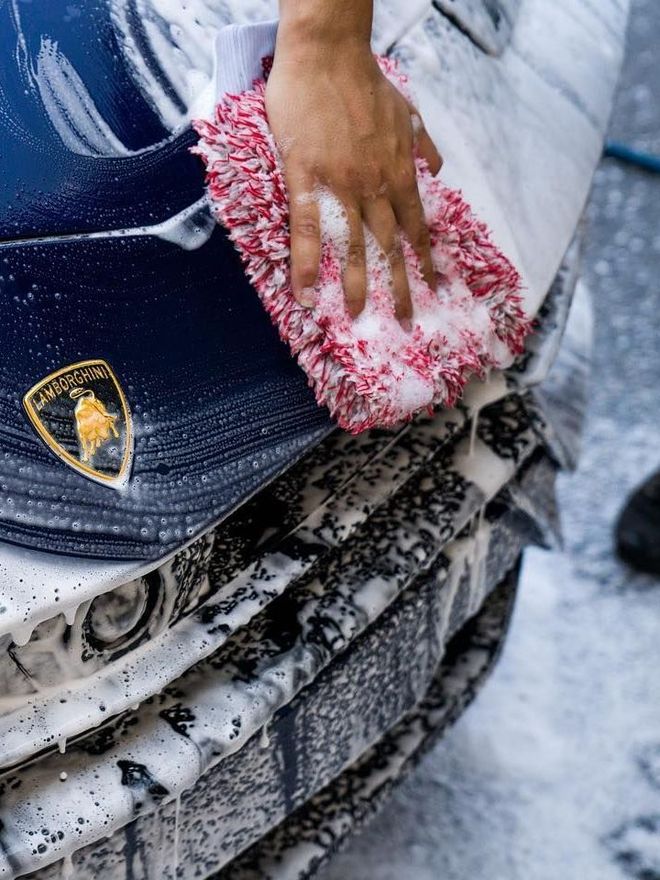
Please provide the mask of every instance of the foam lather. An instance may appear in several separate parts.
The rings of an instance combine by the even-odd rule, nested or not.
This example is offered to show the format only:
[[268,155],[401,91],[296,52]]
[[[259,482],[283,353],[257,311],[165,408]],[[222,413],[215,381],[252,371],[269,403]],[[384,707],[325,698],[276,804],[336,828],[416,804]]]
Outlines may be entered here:
[[[300,306],[291,293],[289,211],[281,161],[266,118],[264,79],[259,79],[247,91],[222,96],[211,119],[194,122],[200,141],[193,150],[206,163],[208,192],[216,219],[227,229],[244,262],[245,269],[264,306],[308,378],[319,404],[327,407],[340,426],[354,434],[373,427],[390,427],[410,419],[420,410],[455,404],[470,376],[484,376],[490,368],[506,367],[521,350],[530,325],[522,309],[519,273],[494,244],[484,223],[478,220],[460,194],[432,176],[423,160],[416,159],[418,185],[430,233],[432,258],[438,281],[434,290],[424,282],[415,253],[404,237],[402,243],[413,303],[412,326],[404,329],[395,318],[389,263],[366,227],[368,291],[366,307],[357,319],[351,319],[345,306],[341,274],[348,239],[344,210],[331,193],[321,189],[309,196],[318,200],[321,224],[322,254],[314,308]],[[408,83],[390,59],[378,59],[384,72],[405,94]]]

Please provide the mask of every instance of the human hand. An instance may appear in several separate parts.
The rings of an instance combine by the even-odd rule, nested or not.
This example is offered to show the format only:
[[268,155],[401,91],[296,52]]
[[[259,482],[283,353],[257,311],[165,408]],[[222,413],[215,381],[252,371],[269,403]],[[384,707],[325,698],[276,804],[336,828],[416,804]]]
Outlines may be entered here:
[[331,191],[342,202],[348,223],[349,240],[343,278],[347,309],[353,318],[364,308],[366,293],[366,261],[363,223],[370,230],[391,264],[396,315],[402,322],[412,317],[412,306],[400,238],[401,230],[418,255],[423,276],[430,285],[434,284],[429,238],[416,181],[414,153],[424,158],[435,175],[443,162],[415,109],[383,75],[371,51],[368,34],[344,33],[337,31],[336,16],[330,29],[317,26],[301,28],[281,22],[274,61],[265,92],[269,123],[281,155],[289,194],[292,286],[295,298],[306,307],[314,304],[313,287],[318,277],[321,237],[318,205],[313,195],[319,186]]

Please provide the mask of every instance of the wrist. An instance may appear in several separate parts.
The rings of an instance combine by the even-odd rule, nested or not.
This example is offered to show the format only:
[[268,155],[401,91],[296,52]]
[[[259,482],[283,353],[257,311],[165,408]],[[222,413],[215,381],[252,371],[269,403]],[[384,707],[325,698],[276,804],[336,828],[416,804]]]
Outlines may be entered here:
[[321,58],[331,53],[371,53],[372,0],[280,0],[281,12],[275,53],[284,54],[288,57]]

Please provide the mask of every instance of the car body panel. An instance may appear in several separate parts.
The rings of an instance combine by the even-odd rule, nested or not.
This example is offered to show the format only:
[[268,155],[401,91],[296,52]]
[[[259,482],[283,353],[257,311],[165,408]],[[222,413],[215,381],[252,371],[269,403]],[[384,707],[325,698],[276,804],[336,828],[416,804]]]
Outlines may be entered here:
[[[13,0],[0,11],[14,11],[13,33],[17,75],[8,96],[30,104],[29,117],[3,116],[10,135],[38,122],[53,148],[55,180],[61,151],[68,145],[63,180],[76,182],[70,193],[63,183],[54,184],[75,210],[91,204],[88,220],[69,218],[40,184],[21,179],[28,168],[46,174],[46,163],[21,161],[27,150],[16,152],[6,188],[20,193],[14,210],[23,239],[3,243],[3,333],[5,340],[0,378],[6,390],[0,436],[4,448],[7,488],[0,490],[0,535],[19,545],[74,555],[135,560],[137,565],[160,560],[219,520],[313,445],[330,427],[251,292],[224,234],[198,222],[186,226],[188,214],[165,215],[197,204],[202,171],[189,165],[186,119],[196,108],[184,100],[185,85],[174,59],[191,57],[202,36],[207,42],[227,16],[243,20],[272,14],[272,4],[257,3],[216,12],[200,0],[196,16],[206,23],[215,13],[215,25],[186,31],[176,7],[161,0],[144,0],[143,19],[135,19],[133,3],[87,7],[83,15],[99,17],[102,52],[119,51],[129,72],[114,87],[141,93],[147,129],[156,115],[175,138],[153,146],[153,155],[178,151],[184,164],[150,179],[149,160],[135,166],[133,156],[79,155],[35,78],[45,39],[59,46],[54,65],[75,64],[77,77],[94,85],[94,113],[70,84],[74,74],[50,77],[60,90],[55,104],[72,118],[87,106],[99,129],[122,108],[115,91],[103,97],[91,48],[63,51],[70,44],[56,35],[70,27],[63,3],[58,17],[44,1],[25,5]],[[377,42],[397,57],[415,92],[428,127],[445,156],[444,180],[460,188],[524,275],[526,310],[535,315],[557,270],[581,212],[600,147],[620,58],[626,7],[624,0],[608,0],[597,7],[529,0],[520,8],[508,41],[499,56],[487,54],[432,5],[390,2],[381,4]],[[122,493],[79,476],[45,447],[22,414],[21,395],[47,374],[79,360],[103,355],[130,390],[128,401],[135,413],[133,475]],[[113,217],[106,225],[96,204],[132,203],[151,204],[149,226],[129,229],[126,224],[145,223],[144,212]],[[84,160],[98,169],[99,182],[109,173],[121,198],[91,183],[76,162]],[[192,78],[202,90],[210,80],[208,45],[203,43]],[[21,220],[23,210],[48,210],[51,204],[57,220],[54,227]],[[92,239],[78,237],[96,215],[100,218]],[[194,176],[197,181],[188,206],[182,196]],[[135,167],[146,169],[143,185],[135,185]],[[181,360],[200,366],[194,376],[181,367]],[[182,110],[171,115],[173,88]],[[27,617],[39,617],[39,607],[32,607]],[[40,509],[28,489],[35,486]],[[172,47],[161,38],[174,33]]]
[[[277,851],[296,851],[286,833],[269,849],[273,828],[344,780],[349,787],[394,726],[393,744],[413,730],[406,760],[424,745],[424,719],[444,719],[429,704],[447,642],[488,609],[487,596],[509,582],[525,543],[551,541],[557,527],[553,493],[556,469],[575,461],[590,345],[584,291],[574,299],[577,248],[570,247],[598,156],[621,53],[627,3],[610,0],[597,6],[524,0],[497,47],[481,47],[468,2],[460,26],[431,4],[381,3],[376,34],[409,74],[428,126],[446,155],[446,182],[459,185],[525,275],[527,307],[540,321],[528,353],[509,371],[472,385],[456,409],[419,419],[397,433],[370,432],[357,438],[333,434],[255,303],[219,231],[201,235],[187,252],[162,236],[163,225],[131,231],[105,229],[89,240],[74,228],[45,240],[4,242],[6,253],[77,248],[96,255],[76,274],[106,283],[108,270],[149,273],[140,261],[124,263],[133,249],[154,253],[152,302],[162,296],[171,348],[197,329],[206,339],[182,340],[198,358],[255,380],[233,404],[222,396],[231,425],[215,447],[205,428],[205,404],[190,395],[190,376],[147,364],[151,347],[137,344],[129,397],[140,372],[167,377],[173,438],[195,424],[200,459],[186,460],[192,446],[182,445],[180,511],[184,517],[191,498],[182,478],[189,468],[221,503],[187,524],[193,531],[153,541],[136,557],[125,551],[97,560],[75,553],[78,534],[60,535],[59,553],[43,553],[55,530],[47,521],[25,543],[0,546],[0,742],[0,877],[81,878],[188,877],[243,870],[261,859],[276,880],[308,876],[313,868],[303,858],[289,875],[276,869]],[[140,0],[145,32],[158,46],[159,72],[141,67],[145,55],[128,39],[121,51],[152,119],[179,138],[190,110],[172,58],[194,52],[199,29],[185,27],[177,4]],[[128,502],[89,482],[75,484],[67,513],[91,527],[104,518],[127,533],[144,517],[170,516],[177,493],[163,507],[153,492],[135,493],[134,521],[127,527]],[[1,378],[15,391],[3,403],[2,444],[27,443],[24,427],[14,430],[19,384],[6,357]],[[25,273],[6,308],[15,346],[21,343],[18,316],[30,309],[31,258],[22,256]],[[59,464],[32,450],[36,464],[23,485],[67,493]],[[222,327],[222,304],[214,303],[214,247],[223,255],[219,275],[231,272],[236,317]],[[69,328],[67,356],[104,355],[77,351],[76,340],[102,338],[112,316],[93,329],[78,305],[79,331]],[[272,14],[272,3],[223,6],[223,14],[241,21]],[[228,488],[213,467],[239,459],[258,464]],[[186,306],[200,311],[178,328],[173,277],[189,285]],[[139,410],[135,447],[144,446],[143,474],[157,466]],[[59,351],[42,353],[36,343],[20,362],[58,367]],[[117,35],[133,33],[120,15],[139,6],[116,2],[109,18]],[[143,311],[132,334],[129,299],[123,304],[122,335],[149,334]],[[261,394],[264,406],[241,433],[243,403]],[[462,706],[473,689],[470,674],[457,683],[456,706]],[[251,362],[251,320],[256,326],[262,374]],[[347,831],[360,811],[348,796],[341,826]],[[214,4],[196,5],[204,32]],[[39,280],[55,294],[44,257]],[[388,786],[396,776],[397,761],[387,770]],[[36,330],[49,326],[44,308]],[[493,646],[503,638],[505,614]],[[262,428],[280,433],[276,444]]]
[[492,55],[500,55],[509,43],[520,5],[522,0],[434,0],[434,5],[465,33],[479,48]]
[[[50,863],[66,852],[88,846],[75,860],[82,877],[100,869],[105,877],[131,875],[125,852],[131,836],[140,838],[145,869],[157,874],[159,865],[178,863],[180,878],[216,870],[331,780],[424,697],[447,641],[481,606],[487,584],[497,584],[514,565],[524,544],[539,537],[538,524],[512,510],[499,497],[490,511],[480,517],[422,569],[412,566],[415,575],[386,572],[397,549],[392,543],[387,564],[363,569],[365,579],[304,579],[266,607],[247,628],[236,632],[224,649],[194,667],[154,699],[56,753],[6,775],[2,805],[4,868],[20,874]],[[551,488],[555,467],[545,458],[533,459],[515,489],[525,493],[527,481]],[[446,530],[447,515],[460,495],[446,494],[437,533]],[[36,823],[52,831],[35,852],[31,835]],[[470,558],[480,559],[487,577],[475,577],[465,563]],[[470,508],[479,511],[478,493],[473,495]],[[171,823],[174,809],[179,811],[175,830]],[[157,829],[168,828],[164,842]],[[434,520],[435,508],[425,515]]]

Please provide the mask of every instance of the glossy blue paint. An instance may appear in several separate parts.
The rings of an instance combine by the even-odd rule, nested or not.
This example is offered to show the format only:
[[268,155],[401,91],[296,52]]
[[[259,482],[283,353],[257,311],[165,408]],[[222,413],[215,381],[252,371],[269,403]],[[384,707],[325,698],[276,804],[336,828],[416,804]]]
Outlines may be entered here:
[[[155,559],[198,533],[283,469],[332,428],[327,413],[317,408],[305,378],[278,337],[245,276],[235,250],[220,228],[200,247],[191,250],[143,232],[98,237],[83,235],[161,222],[198,200],[203,193],[202,164],[187,151],[195,138],[189,128],[170,138],[122,65],[105,2],[74,5],[58,0],[0,3],[0,51],[5,59],[0,75],[0,139],[2,143],[0,197],[0,539],[54,552],[117,558]],[[135,448],[131,479],[122,492],[100,485],[75,472],[53,454],[27,421],[21,402],[26,390],[53,370],[95,356],[109,361],[127,396],[133,416]],[[128,150],[153,148],[135,155],[108,157],[82,155],[67,148],[49,120],[33,79],[43,38],[56,42],[75,67],[100,113]]]
[[[105,2],[74,6],[61,0],[8,1],[0,4],[0,53],[4,61],[0,68],[0,126],[2,173],[0,177],[0,240],[7,240],[122,228],[157,223],[188,206],[203,194],[203,175],[198,162],[187,150],[196,138],[189,129],[171,136],[163,127],[124,67]],[[56,45],[74,66],[104,120],[128,151],[143,150],[136,155],[110,156],[79,155],[66,147],[47,115],[36,84],[39,51],[44,40]],[[73,7],[79,11],[78,15],[66,14]]]

